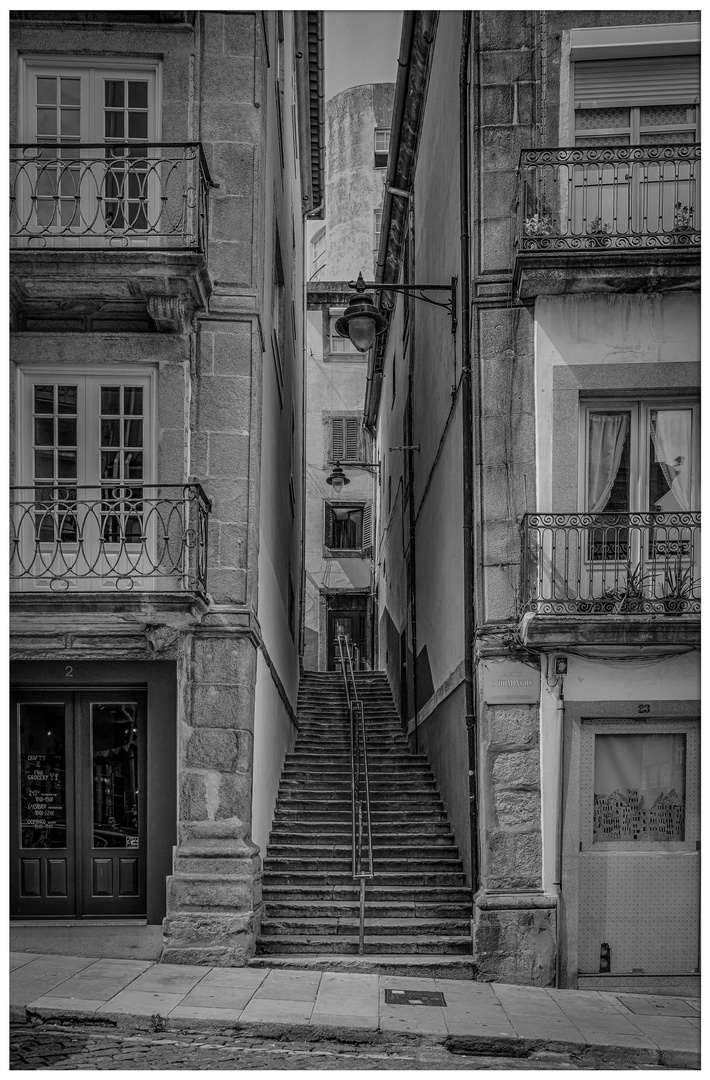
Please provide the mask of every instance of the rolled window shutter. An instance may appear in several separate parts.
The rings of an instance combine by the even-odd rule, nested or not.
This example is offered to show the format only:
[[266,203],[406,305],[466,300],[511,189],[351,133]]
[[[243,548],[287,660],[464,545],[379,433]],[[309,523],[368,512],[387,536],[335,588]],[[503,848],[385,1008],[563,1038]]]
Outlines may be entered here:
[[342,460],[344,455],[344,420],[336,417],[331,420],[331,458],[338,461]]
[[333,521],[332,507],[327,502],[323,505],[325,506],[324,521],[324,542],[326,547],[332,547]]
[[693,104],[699,102],[700,88],[700,74],[699,57],[694,55],[676,55],[608,60],[577,61],[574,65],[574,102],[576,108],[618,107],[660,104]]
[[372,505],[366,505],[363,510],[363,537],[362,546],[364,551],[366,551],[372,547]]
[[349,418],[344,421],[345,429],[345,460],[356,461],[359,456],[358,449],[359,423],[358,419],[353,418]]

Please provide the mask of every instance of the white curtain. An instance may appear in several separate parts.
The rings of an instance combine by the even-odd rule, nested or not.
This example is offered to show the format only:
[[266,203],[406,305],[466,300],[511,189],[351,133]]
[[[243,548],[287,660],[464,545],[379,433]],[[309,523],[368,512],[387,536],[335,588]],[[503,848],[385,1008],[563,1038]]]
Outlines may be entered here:
[[690,410],[652,410],[650,416],[650,425],[651,437],[657,461],[670,490],[655,504],[660,511],[690,511],[691,497],[690,485],[691,479],[691,423],[692,415]]
[[611,494],[618,472],[624,447],[629,434],[630,418],[629,413],[591,413],[589,417],[588,499],[588,507],[590,513],[600,513],[605,509]]

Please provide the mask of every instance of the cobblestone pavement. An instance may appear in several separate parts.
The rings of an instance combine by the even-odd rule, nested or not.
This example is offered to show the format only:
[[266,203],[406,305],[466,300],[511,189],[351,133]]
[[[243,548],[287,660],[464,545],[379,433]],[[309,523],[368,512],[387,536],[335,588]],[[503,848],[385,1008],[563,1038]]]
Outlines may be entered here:
[[424,1040],[419,1044],[390,1042],[364,1045],[328,1040],[309,1042],[218,1034],[157,1032],[134,1034],[81,1025],[43,1025],[39,1028],[12,1024],[10,1040],[10,1070],[188,1070],[465,1070],[480,1069],[507,1070],[634,1068],[627,1063],[576,1063],[568,1054],[540,1053],[526,1059],[454,1053]]

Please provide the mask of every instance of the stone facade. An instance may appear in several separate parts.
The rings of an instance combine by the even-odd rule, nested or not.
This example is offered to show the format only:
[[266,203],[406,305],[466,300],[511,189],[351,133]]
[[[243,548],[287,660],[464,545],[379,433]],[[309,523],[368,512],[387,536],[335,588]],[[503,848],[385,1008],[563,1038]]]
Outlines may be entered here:
[[[569,779],[580,774],[585,717],[617,715],[627,735],[644,732],[630,717],[661,714],[663,690],[644,665],[640,648],[668,666],[667,697],[677,703],[668,724],[695,723],[698,691],[681,650],[699,645],[697,612],[689,602],[676,620],[649,601],[659,582],[647,587],[647,617],[585,611],[580,589],[602,592],[583,526],[574,517],[585,504],[585,413],[597,399],[635,415],[683,401],[688,425],[698,396],[698,229],[668,215],[670,195],[657,177],[658,220],[621,224],[617,217],[579,225],[574,195],[556,200],[551,187],[567,190],[557,146],[592,160],[602,140],[584,138],[592,102],[580,102],[574,79],[600,75],[593,62],[614,55],[616,64],[657,57],[659,69],[677,72],[658,97],[687,129],[687,144],[696,140],[698,23],[693,12],[586,13],[582,27],[574,12],[405,13],[387,184],[379,281],[445,283],[457,274],[457,300],[469,289],[471,311],[461,311],[455,329],[442,310],[397,298],[386,336],[370,358],[364,416],[382,453],[382,472],[408,496],[377,536],[380,659],[409,723],[410,740],[427,751],[459,841],[471,835],[470,867],[475,876],[474,947],[480,978],[575,987],[593,974],[604,934],[627,937],[608,896],[583,901],[583,865],[623,875],[619,858],[594,863],[587,829],[590,797]],[[516,659],[532,665],[540,704],[488,704],[480,660]],[[644,146],[657,145],[686,182],[690,207],[697,147],[661,150],[666,136],[643,134]],[[687,911],[694,911],[695,858],[689,841],[684,854]],[[614,100],[617,115],[646,115],[647,100]],[[469,166],[461,183],[461,124],[470,134]],[[700,531],[694,491],[685,504],[688,529]],[[465,425],[466,364],[471,360],[471,430]],[[468,94],[460,97],[459,60],[468,48]],[[461,242],[464,209],[469,215],[470,259],[464,260]],[[588,662],[575,654],[592,650],[586,679],[564,673]],[[545,537],[529,523],[561,515]],[[471,530],[462,514],[464,491],[472,492]],[[418,448],[411,457],[388,450],[402,441]],[[465,594],[465,553],[473,564],[470,596]],[[464,354],[463,320],[470,320],[470,357]],[[473,458],[469,477],[462,477],[467,441]],[[566,714],[568,695],[575,699],[576,728]],[[539,598],[545,588],[558,590],[548,605]],[[644,43],[640,54],[627,47],[630,36]],[[538,218],[525,202],[534,188]],[[647,89],[649,108],[658,87],[653,78]],[[655,506],[632,506],[650,519]],[[467,704],[467,658],[473,671]],[[541,220],[544,238],[531,239]]]
[[[253,954],[261,909],[261,856],[252,838],[253,805],[262,823],[276,792],[253,792],[255,729],[268,722],[255,707],[258,654],[268,657],[264,678],[274,681],[282,734],[266,751],[281,761],[291,740],[298,676],[300,481],[303,320],[300,308],[305,212],[321,189],[318,149],[322,144],[322,26],[318,14],[231,12],[138,13],[135,19],[92,18],[91,13],[18,13],[13,22],[12,68],[13,138],[28,141],[30,117],[16,111],[23,54],[48,53],[58,65],[94,63],[100,76],[109,54],[126,69],[148,49],[158,62],[162,93],[154,102],[159,141],[196,147],[192,177],[206,210],[198,235],[182,249],[162,217],[156,242],[145,244],[128,233],[119,250],[110,251],[101,238],[76,242],[73,235],[34,251],[21,234],[13,238],[13,362],[24,378],[41,369],[50,380],[148,372],[154,413],[145,420],[154,464],[152,483],[201,485],[209,504],[209,528],[200,533],[196,519],[184,536],[184,552],[207,572],[195,587],[160,578],[119,594],[88,576],[71,595],[39,594],[29,573],[12,593],[12,659],[30,658],[37,664],[36,677],[23,668],[25,682],[41,681],[42,662],[111,659],[118,682],[140,683],[156,659],[172,661],[177,713],[163,722],[177,756],[176,803],[166,808],[160,839],[148,821],[148,881],[152,922],[164,917],[165,960],[241,965]],[[291,493],[269,466],[263,446],[291,463]],[[277,602],[267,581],[260,601],[260,547],[282,590]],[[27,485],[32,465],[23,446],[14,457],[14,483]],[[154,867],[165,864],[166,845],[174,846],[171,875],[156,878]],[[13,413],[27,432],[27,403],[13,400]],[[148,786],[162,764],[148,757]],[[295,597],[288,614],[288,581]]]

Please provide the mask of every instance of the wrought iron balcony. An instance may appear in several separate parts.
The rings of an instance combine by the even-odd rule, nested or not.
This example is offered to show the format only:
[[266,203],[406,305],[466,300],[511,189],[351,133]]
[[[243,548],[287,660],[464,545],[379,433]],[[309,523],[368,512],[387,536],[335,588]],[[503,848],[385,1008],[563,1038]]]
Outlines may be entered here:
[[78,485],[11,488],[11,511],[10,574],[12,591],[93,592],[170,591],[206,594],[208,517],[212,506],[200,484],[119,486],[106,482],[91,487]]
[[11,245],[16,248],[47,249],[89,248],[206,251],[208,193],[211,182],[201,143],[52,143],[11,145],[10,220]]
[[[591,274],[604,253],[616,259],[617,273],[625,261],[632,264],[636,252],[642,256],[648,273],[648,256],[674,263],[692,256],[699,258],[700,230],[700,144],[671,145],[603,146],[522,150],[520,162],[515,246],[517,283],[528,269],[567,265],[585,266]],[[560,285],[551,291],[579,291],[570,283]]]
[[700,514],[696,512],[669,513],[527,514],[523,520],[523,613],[532,612],[548,615],[671,615],[698,614],[700,609]]

